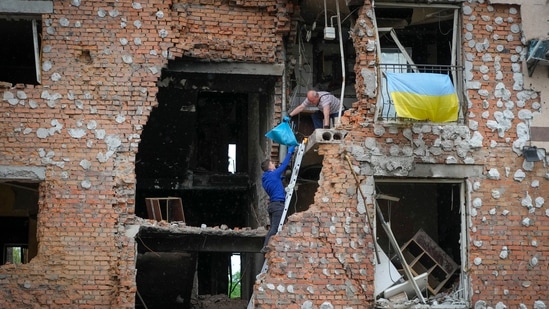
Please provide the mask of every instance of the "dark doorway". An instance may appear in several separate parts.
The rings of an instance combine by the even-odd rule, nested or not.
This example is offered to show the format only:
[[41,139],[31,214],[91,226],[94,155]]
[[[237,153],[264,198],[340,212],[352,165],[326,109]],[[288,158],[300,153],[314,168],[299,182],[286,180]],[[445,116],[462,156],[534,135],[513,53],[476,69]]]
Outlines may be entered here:
[[0,247],[2,250],[2,264],[10,263],[17,264],[28,263],[37,253],[37,236],[38,190],[39,184],[35,183],[19,182],[12,181],[8,182],[0,183]]
[[[389,258],[391,262],[381,262],[376,269],[382,268],[387,269],[395,268],[391,275],[394,284],[400,279],[396,274],[397,269],[403,279],[407,281],[406,268],[410,269],[414,277],[424,275],[428,283],[423,287],[425,295],[431,296],[448,291],[458,285],[459,272],[462,256],[462,248],[466,248],[467,244],[462,244],[461,236],[463,203],[462,190],[462,183],[449,181],[431,182],[420,181],[412,182],[389,182],[376,180],[376,200],[381,214],[376,216],[376,238],[378,246],[383,252],[378,252],[378,256],[383,254]],[[398,244],[398,248],[394,248],[391,237],[395,239]],[[383,279],[380,276],[377,281],[378,285]]]

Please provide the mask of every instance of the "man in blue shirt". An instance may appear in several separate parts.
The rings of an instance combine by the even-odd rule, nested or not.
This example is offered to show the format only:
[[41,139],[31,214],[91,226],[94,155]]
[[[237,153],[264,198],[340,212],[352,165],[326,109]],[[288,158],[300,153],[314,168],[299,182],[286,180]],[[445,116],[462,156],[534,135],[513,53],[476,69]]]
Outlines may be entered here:
[[284,209],[285,203],[286,192],[282,181],[284,177],[283,174],[288,166],[295,149],[295,145],[288,148],[288,152],[285,158],[278,168],[276,168],[273,162],[269,159],[262,162],[261,167],[264,172],[262,178],[262,186],[268,195],[270,200],[269,203],[268,210],[270,221],[270,228],[265,238],[264,245],[261,251],[262,253],[266,252],[268,243],[271,236],[277,233],[278,229]]

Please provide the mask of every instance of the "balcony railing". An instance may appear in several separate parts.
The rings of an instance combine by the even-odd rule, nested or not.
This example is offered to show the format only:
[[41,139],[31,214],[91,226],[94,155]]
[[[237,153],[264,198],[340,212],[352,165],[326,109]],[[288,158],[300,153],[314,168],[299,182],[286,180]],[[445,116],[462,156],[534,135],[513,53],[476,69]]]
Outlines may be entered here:
[[381,75],[381,81],[380,94],[378,98],[377,119],[379,121],[392,122],[403,122],[418,121],[413,119],[399,117],[396,113],[394,104],[389,95],[387,81],[384,73],[432,73],[448,75],[453,84],[457,94],[459,102],[459,113],[457,122],[463,123],[466,107],[466,101],[463,96],[463,83],[462,81],[463,67],[459,66],[445,65],[411,64],[387,64],[378,64],[379,72]]

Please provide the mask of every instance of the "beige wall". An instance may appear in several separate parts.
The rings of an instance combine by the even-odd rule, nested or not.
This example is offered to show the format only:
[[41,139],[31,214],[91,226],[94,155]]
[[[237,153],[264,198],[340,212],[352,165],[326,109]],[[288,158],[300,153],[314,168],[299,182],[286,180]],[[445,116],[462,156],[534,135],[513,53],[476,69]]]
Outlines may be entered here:
[[[522,30],[524,38],[526,42],[532,39],[540,39],[549,40],[549,0],[495,0],[488,3],[493,4],[512,4],[521,5],[520,10],[522,22]],[[541,115],[535,116],[531,127],[544,127],[549,133],[549,119],[546,114],[549,114],[549,64],[544,66],[538,65],[531,77],[526,74],[524,76],[524,88],[534,90],[540,92]],[[539,147],[545,148],[549,151],[549,141],[545,141],[533,140],[533,144]],[[527,72],[526,63],[524,63],[524,72]]]

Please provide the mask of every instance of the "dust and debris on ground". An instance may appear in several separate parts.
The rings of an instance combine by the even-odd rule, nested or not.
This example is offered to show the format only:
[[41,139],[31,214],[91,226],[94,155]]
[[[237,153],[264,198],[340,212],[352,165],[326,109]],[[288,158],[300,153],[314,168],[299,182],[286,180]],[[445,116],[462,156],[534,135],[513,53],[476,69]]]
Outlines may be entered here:
[[191,309],[216,309],[220,308],[227,309],[240,309],[247,308],[248,302],[242,299],[232,299],[225,295],[200,295],[191,299]]
[[185,222],[177,221],[170,222],[147,219],[136,217],[136,221],[135,224],[140,226],[140,228],[160,230],[166,231],[172,233],[195,234],[222,235],[229,236],[233,235],[244,236],[253,236],[262,237],[266,235],[267,231],[265,227],[259,227],[255,229],[248,227],[238,227],[230,228],[224,224],[223,225],[210,227],[204,224],[200,226],[188,226]]
[[468,303],[462,300],[464,299],[460,292],[462,292],[457,287],[453,287],[445,291],[426,299],[426,303],[421,303],[417,297],[410,299],[406,296],[402,297],[395,297],[390,299],[380,298],[376,300],[376,309],[432,309],[436,308],[453,309],[468,309],[469,307]]

